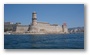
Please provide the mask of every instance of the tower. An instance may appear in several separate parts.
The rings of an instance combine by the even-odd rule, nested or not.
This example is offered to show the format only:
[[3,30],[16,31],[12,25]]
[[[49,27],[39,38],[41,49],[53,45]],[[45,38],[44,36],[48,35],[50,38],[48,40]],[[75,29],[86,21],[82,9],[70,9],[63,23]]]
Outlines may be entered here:
[[32,24],[34,27],[37,23],[37,18],[35,10],[32,14]]
[[68,33],[68,29],[66,23],[63,23],[62,27],[62,31],[65,33]]

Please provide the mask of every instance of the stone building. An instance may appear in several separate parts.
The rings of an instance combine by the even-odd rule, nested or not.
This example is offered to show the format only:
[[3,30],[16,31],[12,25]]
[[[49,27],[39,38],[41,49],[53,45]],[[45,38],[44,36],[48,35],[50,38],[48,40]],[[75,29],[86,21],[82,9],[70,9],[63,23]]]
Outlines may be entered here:
[[4,32],[7,31],[12,31],[13,29],[14,24],[10,22],[4,22]]
[[13,30],[11,30],[15,33],[22,33],[35,34],[50,34],[48,33],[53,34],[55,33],[55,34],[68,33],[68,29],[66,23],[65,23],[61,26],[57,24],[50,24],[46,22],[37,22],[37,14],[38,13],[34,12],[32,14],[32,23],[29,25],[22,25],[19,23],[17,23],[17,24],[13,26]]

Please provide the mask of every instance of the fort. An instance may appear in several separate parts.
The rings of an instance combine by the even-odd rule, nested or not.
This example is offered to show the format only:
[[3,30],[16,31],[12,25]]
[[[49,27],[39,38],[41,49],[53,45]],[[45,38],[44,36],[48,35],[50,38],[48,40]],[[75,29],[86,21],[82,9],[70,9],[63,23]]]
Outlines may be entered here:
[[[37,13],[35,11],[32,13],[32,23],[30,25],[23,25],[21,23],[16,23],[16,24],[10,23],[9,22],[7,23],[6,22],[4,23],[4,31],[5,29],[9,28],[10,30],[6,31],[14,34],[64,34],[64,33],[68,33],[68,29],[66,23],[63,24],[61,27],[60,25],[57,24],[50,24],[46,22],[39,22],[37,21]],[[9,23],[9,24],[8,23]]]

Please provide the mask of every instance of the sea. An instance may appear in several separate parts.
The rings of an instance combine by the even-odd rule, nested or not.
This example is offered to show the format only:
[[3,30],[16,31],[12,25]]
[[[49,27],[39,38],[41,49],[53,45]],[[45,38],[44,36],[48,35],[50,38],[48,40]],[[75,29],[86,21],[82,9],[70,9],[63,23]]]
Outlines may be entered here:
[[4,49],[84,49],[84,33],[73,33],[71,34],[39,34],[35,35],[37,34],[33,35],[4,35]]

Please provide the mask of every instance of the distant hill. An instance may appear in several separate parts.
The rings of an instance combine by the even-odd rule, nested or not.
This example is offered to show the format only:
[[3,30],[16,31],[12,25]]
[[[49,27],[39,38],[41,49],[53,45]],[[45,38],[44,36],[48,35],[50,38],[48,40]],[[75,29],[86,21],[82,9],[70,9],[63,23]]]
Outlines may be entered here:
[[71,28],[68,28],[68,30],[79,29],[84,29],[84,27],[75,27]]
[[68,28],[68,31],[71,32],[84,32],[84,27],[75,27],[71,28]]

